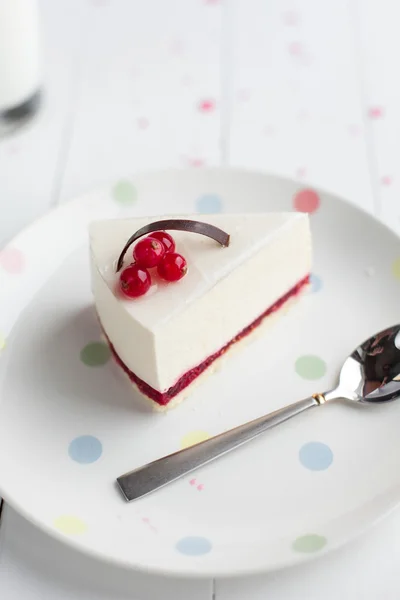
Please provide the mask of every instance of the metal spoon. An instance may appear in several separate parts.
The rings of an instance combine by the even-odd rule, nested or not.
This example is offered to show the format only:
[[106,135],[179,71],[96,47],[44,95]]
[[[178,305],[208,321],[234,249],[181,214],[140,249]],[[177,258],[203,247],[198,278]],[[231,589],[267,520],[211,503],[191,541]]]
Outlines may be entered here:
[[336,388],[324,393],[316,393],[307,398],[230,430],[197,444],[150,463],[118,477],[117,482],[127,501],[132,501],[162,487],[258,436],[265,431],[307,410],[331,401],[339,399],[366,404],[384,403],[400,397],[400,324],[376,334],[357,347],[345,361],[340,372],[339,382]]

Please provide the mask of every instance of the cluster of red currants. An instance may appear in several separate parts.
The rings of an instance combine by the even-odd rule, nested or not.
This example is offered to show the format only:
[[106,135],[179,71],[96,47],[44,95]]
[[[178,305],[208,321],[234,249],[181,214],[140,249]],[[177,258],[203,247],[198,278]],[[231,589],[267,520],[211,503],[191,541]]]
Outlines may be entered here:
[[133,250],[133,257],[135,262],[130,265],[121,271],[120,278],[120,288],[124,295],[130,298],[134,298],[144,295],[150,287],[152,282],[150,272],[147,270],[156,267],[158,275],[163,279],[169,282],[174,282],[180,280],[187,273],[187,262],[183,256],[175,252],[175,242],[172,236],[164,231],[157,231],[137,242]]

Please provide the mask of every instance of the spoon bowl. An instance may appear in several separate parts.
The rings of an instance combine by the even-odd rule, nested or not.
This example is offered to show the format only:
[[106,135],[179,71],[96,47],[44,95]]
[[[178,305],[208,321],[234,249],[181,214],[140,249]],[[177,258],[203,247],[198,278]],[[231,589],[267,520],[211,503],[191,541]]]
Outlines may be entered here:
[[369,338],[357,347],[345,361],[340,372],[339,386],[330,393],[325,394],[326,400],[331,393],[337,398],[340,394],[346,399],[364,403],[382,403],[395,400],[400,396],[400,325],[396,325],[380,332]]

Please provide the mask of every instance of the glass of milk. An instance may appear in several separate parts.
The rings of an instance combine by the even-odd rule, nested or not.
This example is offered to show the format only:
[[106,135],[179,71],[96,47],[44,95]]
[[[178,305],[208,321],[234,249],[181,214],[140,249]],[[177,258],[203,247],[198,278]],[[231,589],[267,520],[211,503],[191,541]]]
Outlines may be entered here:
[[0,0],[0,133],[11,130],[34,114],[38,107],[41,87],[39,29],[39,21],[37,0]]

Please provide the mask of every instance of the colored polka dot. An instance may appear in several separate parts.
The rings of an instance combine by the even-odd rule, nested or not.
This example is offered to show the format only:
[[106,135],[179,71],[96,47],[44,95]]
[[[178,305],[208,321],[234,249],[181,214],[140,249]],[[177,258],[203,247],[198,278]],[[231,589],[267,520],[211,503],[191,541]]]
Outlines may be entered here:
[[80,356],[82,362],[87,366],[93,367],[98,366],[102,366],[107,363],[110,358],[111,354],[110,350],[107,344],[103,342],[91,342],[84,347],[81,351]]
[[190,432],[183,437],[181,441],[181,448],[183,449],[206,440],[210,438],[210,436],[207,432],[200,430]]
[[313,213],[319,208],[320,204],[320,199],[318,195],[314,190],[310,189],[304,189],[296,193],[294,197],[293,202],[295,210],[300,212]]
[[315,293],[319,292],[322,288],[322,282],[321,278],[317,275],[313,274],[311,274],[310,278],[311,290],[314,294]]
[[295,552],[304,553],[312,553],[317,552],[324,548],[327,543],[327,539],[325,537],[315,534],[309,534],[297,538],[294,542],[292,547]]
[[289,53],[293,56],[301,56],[304,52],[304,48],[302,43],[297,41],[289,43],[288,48]]
[[177,542],[176,547],[177,551],[187,556],[199,556],[204,555],[210,552],[212,548],[212,544],[207,538],[195,536],[189,536],[184,538],[183,538]]
[[388,186],[392,184],[392,177],[388,175],[381,177],[381,181],[382,185]]
[[87,530],[87,525],[80,519],[76,517],[69,515],[63,515],[54,520],[54,527],[63,533],[67,535],[79,535],[85,533]]
[[0,352],[5,348],[6,342],[5,338],[2,337],[0,333]]
[[149,124],[149,123],[148,119],[144,117],[139,117],[141,118],[137,119],[137,124],[138,128],[143,130],[148,128]]
[[0,266],[7,272],[11,274],[18,274],[24,271],[25,264],[25,260],[24,256],[21,251],[15,248],[4,248],[0,253]]
[[309,442],[302,446],[299,452],[299,458],[302,465],[306,468],[312,471],[320,471],[328,469],[333,461],[333,452],[329,446],[320,442]]
[[392,272],[394,276],[396,279],[400,279],[400,258],[399,258],[395,260],[392,265]]
[[84,435],[73,439],[69,445],[68,453],[71,459],[81,464],[89,464],[98,460],[102,453],[102,445],[99,439],[90,435]]
[[217,213],[221,212],[222,208],[222,200],[218,195],[214,194],[205,194],[198,198],[196,203],[197,207],[197,212],[207,214]]
[[326,372],[326,363],[320,358],[316,356],[312,355],[305,355],[300,357],[296,360],[295,367],[296,373],[300,376],[305,379],[312,380],[316,380],[324,376]]
[[198,107],[199,111],[204,113],[208,113],[212,112],[215,108],[215,101],[211,99],[204,99],[199,102]]
[[126,205],[133,204],[137,199],[137,191],[134,185],[130,182],[126,180],[122,180],[117,182],[113,188],[112,193],[114,199],[121,204]]
[[384,116],[384,111],[383,107],[379,106],[373,106],[368,109],[368,116],[372,119],[378,119]]

